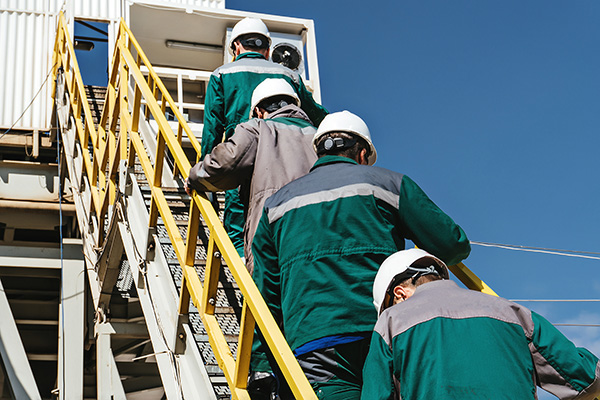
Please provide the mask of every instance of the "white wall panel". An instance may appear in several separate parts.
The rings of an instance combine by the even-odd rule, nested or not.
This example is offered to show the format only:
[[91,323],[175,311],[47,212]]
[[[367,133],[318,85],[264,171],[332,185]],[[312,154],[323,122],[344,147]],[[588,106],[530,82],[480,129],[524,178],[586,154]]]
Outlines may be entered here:
[[[50,77],[46,80],[47,75],[51,68],[52,54],[58,13],[61,9],[65,11],[72,32],[74,18],[115,21],[122,17],[122,11],[132,4],[139,3],[162,5],[171,5],[177,7],[207,7],[221,9],[225,9],[225,0],[65,0],[0,0],[0,129],[6,129],[14,125],[14,129],[33,129],[48,130],[51,111]],[[43,84],[44,86],[35,100],[20,120],[18,120]]]
[[192,6],[206,7],[224,9],[225,7],[225,0],[166,0],[166,2],[183,6],[189,5]]
[[[52,1],[32,0],[24,1],[4,1],[0,4],[1,8],[0,13],[0,128],[8,128],[14,124],[33,99],[35,95],[42,86],[51,67],[52,47],[54,41],[56,2]],[[50,107],[49,96],[50,82],[46,81],[45,85],[33,103],[17,123],[14,129],[47,129]]]
[[225,9],[225,0],[138,0],[125,0],[129,5],[137,3],[144,4],[153,4],[165,6],[176,6],[185,8],[186,6],[199,7],[204,7],[221,9]]
[[63,0],[0,0],[0,10],[6,11],[8,10],[26,12],[34,12],[39,13],[56,12],[61,8],[59,7],[63,4]]
[[73,14],[75,18],[80,18],[104,20],[114,20],[120,18],[120,0],[70,0],[69,3],[72,3]]

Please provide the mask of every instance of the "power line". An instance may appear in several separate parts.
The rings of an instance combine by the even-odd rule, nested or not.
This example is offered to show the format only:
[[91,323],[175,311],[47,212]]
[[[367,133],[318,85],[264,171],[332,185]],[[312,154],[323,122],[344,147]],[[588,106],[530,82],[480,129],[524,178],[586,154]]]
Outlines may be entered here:
[[521,245],[503,244],[489,242],[485,242],[471,241],[470,243],[474,244],[483,245],[492,245],[512,247],[516,248],[531,249],[539,250],[554,251],[567,253],[582,254],[587,254],[600,255],[600,252],[579,251],[575,250],[570,250],[538,247]]
[[[483,242],[474,241],[470,241],[471,244],[486,247],[493,247],[510,250],[540,253],[558,255],[572,257],[589,259],[600,260],[600,253],[596,252],[579,251],[571,250],[557,249],[536,247],[517,245],[503,244]],[[597,255],[599,256],[592,256]]]

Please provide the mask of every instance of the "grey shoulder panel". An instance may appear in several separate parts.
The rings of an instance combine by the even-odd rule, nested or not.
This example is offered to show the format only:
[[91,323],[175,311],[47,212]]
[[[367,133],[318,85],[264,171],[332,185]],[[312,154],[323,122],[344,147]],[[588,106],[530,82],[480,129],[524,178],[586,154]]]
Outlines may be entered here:
[[486,317],[522,326],[526,335],[530,338],[533,331],[533,322],[531,322],[531,313],[528,309],[505,299],[470,290],[460,288],[452,281],[445,280],[430,282],[418,287],[414,295],[400,305],[385,310],[382,316],[387,313],[386,318],[390,318],[390,335],[396,336],[419,324],[438,318],[461,319]]
[[257,118],[253,118],[251,119],[246,121],[242,123],[237,125],[236,129],[236,133],[237,131],[242,129],[248,131],[254,130],[258,130],[263,120]]
[[296,196],[300,196],[327,191],[333,191],[344,187],[367,186],[377,187],[384,191],[399,195],[402,175],[385,169],[369,166],[365,166],[342,162],[319,166],[314,169],[307,175],[286,186],[286,190],[281,192],[277,197],[273,198],[271,204],[276,205],[281,204]]
[[298,179],[285,186],[278,192],[267,200],[265,207],[268,214],[270,223],[276,221],[289,211],[297,209],[305,206],[357,196],[372,196],[394,208],[398,208],[401,180],[403,175],[385,169],[369,166],[364,166],[341,162],[318,167],[305,176]]

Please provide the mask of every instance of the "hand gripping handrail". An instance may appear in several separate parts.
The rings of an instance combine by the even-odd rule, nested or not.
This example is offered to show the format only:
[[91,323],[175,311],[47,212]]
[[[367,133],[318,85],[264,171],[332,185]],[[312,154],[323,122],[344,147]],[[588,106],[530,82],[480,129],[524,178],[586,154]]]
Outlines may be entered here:
[[[187,124],[178,108],[124,21],[121,20],[112,61],[104,109],[96,131],[63,13],[59,17],[54,53],[54,75],[63,70],[78,139],[81,144],[84,171],[92,187],[91,207],[98,220],[98,226],[102,226],[108,214],[108,207],[116,202],[118,189],[118,169],[124,165],[132,168],[137,157],[151,188],[149,228],[154,228],[160,215],[183,271],[182,289],[180,295],[179,314],[187,314],[190,300],[196,306],[208,334],[211,347],[235,399],[250,399],[246,387],[254,328],[257,324],[295,397],[299,399],[313,399],[317,398],[260,293],[230,240],[210,202],[195,192],[190,203],[187,237],[183,238],[178,228],[162,188],[162,176],[167,148],[174,162],[173,175],[187,179],[191,165],[181,146],[183,132],[187,135],[197,155],[200,155],[200,145]],[[215,316],[215,301],[222,258],[226,262],[243,295],[242,317],[236,359],[232,354]],[[152,116],[158,125],[156,152],[153,164],[138,131],[142,100],[146,103],[145,116]],[[200,279],[194,267],[194,259],[201,214],[210,231],[204,284]],[[174,115],[177,122],[177,135],[173,132],[165,116],[167,106]],[[98,233],[96,247],[102,244],[102,233]],[[140,70],[141,64],[148,70],[147,78]],[[134,93],[131,100],[129,90]]]

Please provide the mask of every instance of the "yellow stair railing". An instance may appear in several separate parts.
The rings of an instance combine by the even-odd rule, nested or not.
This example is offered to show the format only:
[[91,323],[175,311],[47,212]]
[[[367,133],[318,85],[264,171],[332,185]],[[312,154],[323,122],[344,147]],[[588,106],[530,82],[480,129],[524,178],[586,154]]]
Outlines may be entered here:
[[[187,314],[190,300],[196,306],[209,337],[210,344],[220,367],[223,371],[234,399],[250,399],[246,387],[254,329],[258,325],[295,397],[299,399],[313,399],[317,398],[256,286],[226,233],[210,202],[194,192],[190,206],[186,239],[181,235],[162,189],[162,174],[167,149],[174,160],[173,175],[187,179],[191,165],[181,146],[184,132],[195,151],[200,155],[200,145],[178,108],[126,24],[121,20],[112,61],[104,108],[100,121],[96,130],[64,15],[60,13],[53,57],[55,83],[58,72],[63,71],[76,131],[76,136],[81,145],[84,171],[91,185],[91,207],[98,220],[98,226],[103,226],[108,214],[108,209],[117,199],[119,166],[123,163],[133,168],[136,156],[151,187],[151,202],[148,228],[155,228],[160,214],[183,272],[183,279],[179,305],[179,314]],[[221,260],[225,260],[244,297],[238,342],[237,357],[233,357],[221,328],[215,316],[215,303]],[[153,164],[138,132],[142,101],[146,104],[145,117],[152,116],[158,126],[156,153]],[[194,260],[200,217],[202,216],[210,231],[206,265],[205,279],[202,283],[194,267]],[[493,291],[462,263],[449,268],[468,288],[496,295]],[[165,115],[167,108],[174,114],[177,125],[177,134],[173,132]],[[102,244],[102,234],[98,233],[96,247]],[[141,65],[148,69],[147,78],[141,71]],[[133,100],[129,95],[129,90],[134,91]],[[54,82],[53,97],[57,89]],[[84,151],[91,147],[91,153]]]
[[490,295],[499,296],[489,286],[478,277],[465,265],[461,261],[461,263],[454,265],[448,267],[451,272],[469,289],[479,291]]
[[[187,314],[190,300],[196,306],[209,337],[210,345],[235,399],[249,399],[246,387],[254,328],[258,325],[295,397],[299,399],[313,399],[317,398],[256,286],[226,233],[210,202],[198,194],[192,196],[186,240],[180,233],[161,186],[162,174],[167,149],[174,161],[173,175],[186,179],[191,166],[181,146],[183,134],[187,135],[196,153],[200,155],[200,145],[185,121],[183,116],[125,23],[121,20],[112,62],[103,113],[96,131],[65,19],[61,12],[59,21],[53,56],[55,78],[61,68],[64,74],[78,140],[81,144],[84,170],[92,187],[91,206],[101,227],[108,216],[108,209],[117,199],[119,166],[123,163],[133,168],[136,156],[151,187],[151,198],[149,228],[155,228],[159,214],[167,231],[183,273],[183,278],[179,309],[179,314]],[[226,262],[244,298],[236,359],[232,354],[215,316],[215,302],[221,259]],[[153,164],[138,132],[142,101],[146,104],[146,117],[151,115],[158,125],[156,153]],[[202,283],[194,267],[194,259],[201,214],[210,231],[206,267],[205,279]],[[176,116],[177,134],[173,132],[165,115],[167,108]],[[141,71],[141,65],[148,69],[147,78]],[[103,239],[99,233],[96,246],[100,246]],[[90,144],[91,154],[85,151]],[[129,89],[135,94],[130,99]]]

